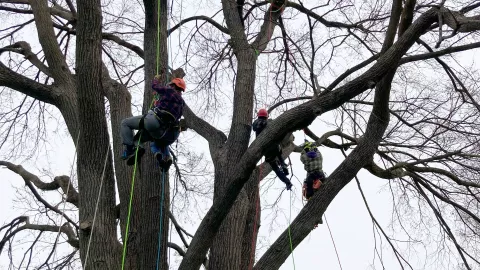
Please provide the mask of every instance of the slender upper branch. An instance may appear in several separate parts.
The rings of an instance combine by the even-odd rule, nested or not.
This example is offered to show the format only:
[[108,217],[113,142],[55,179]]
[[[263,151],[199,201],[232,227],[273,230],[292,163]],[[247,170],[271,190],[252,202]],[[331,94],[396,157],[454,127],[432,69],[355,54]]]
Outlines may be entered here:
[[114,42],[121,46],[122,46],[133,51],[134,52],[143,59],[144,57],[144,52],[142,48],[127,41],[113,34],[109,33],[102,33],[102,38],[105,40],[109,40]]
[[[60,232],[67,236],[67,241],[72,247],[76,248],[80,248],[78,239],[75,232],[69,224],[70,223],[66,223],[61,226],[37,224],[31,224],[28,217],[21,216],[23,217],[15,218],[22,222],[21,223],[25,223],[24,225],[17,228],[4,236],[0,241],[0,254],[4,246],[8,241],[18,233],[25,230],[33,230],[45,232],[51,232],[56,233]],[[17,221],[13,227],[20,225]]]
[[278,21],[282,14],[284,6],[287,1],[283,0],[272,1],[269,8],[264,15],[264,21],[262,25],[259,33],[255,40],[252,43],[252,47],[256,49],[260,52],[264,50],[267,47],[268,43],[272,37],[275,28]]
[[403,64],[411,62],[430,59],[445,55],[477,48],[480,48],[480,42],[474,42],[474,43],[458,46],[454,46],[450,47],[440,50],[427,53],[410,56],[405,57],[400,60],[400,64]]
[[225,27],[220,24],[210,17],[202,15],[198,16],[193,16],[182,20],[176,25],[169,29],[167,33],[169,35],[173,32],[179,28],[184,24],[191,21],[203,20],[209,23],[222,32],[226,34],[229,34],[229,30]]
[[235,0],[222,0],[222,5],[224,13],[225,21],[231,38],[230,43],[234,50],[235,51],[243,50],[248,47],[247,38],[242,25],[242,19],[239,15],[237,11],[237,4]]
[[367,30],[360,24],[346,24],[341,22],[329,21],[324,18],[316,13],[308,9],[302,5],[291,1],[288,1],[286,4],[287,7],[291,7],[313,18],[321,23],[325,26],[327,27],[346,28],[346,29],[357,28],[363,30]]
[[60,49],[53,27],[47,0],[29,0],[34,16],[39,40],[44,52],[44,54],[53,76],[57,83],[67,82],[69,79],[70,72],[64,56]]

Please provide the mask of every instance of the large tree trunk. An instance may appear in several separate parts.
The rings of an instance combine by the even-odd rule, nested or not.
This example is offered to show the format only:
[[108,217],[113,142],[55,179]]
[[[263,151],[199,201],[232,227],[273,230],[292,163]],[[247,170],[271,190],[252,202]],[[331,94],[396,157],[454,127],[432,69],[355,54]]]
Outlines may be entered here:
[[[210,251],[209,264],[208,269],[219,269],[240,270],[242,263],[242,251],[242,245],[247,215],[249,207],[249,201],[245,191],[242,191],[239,195],[237,199],[226,218],[223,222],[213,243]],[[228,175],[221,175],[220,173],[215,175],[215,192],[214,199],[225,190],[225,185],[228,185],[228,181],[218,181],[218,179],[228,179]]]
[[[236,57],[238,62],[238,73],[235,87],[234,98],[234,112],[231,129],[227,143],[226,148],[221,155],[224,157],[216,161],[215,188],[214,200],[220,198],[230,184],[231,172],[247,148],[250,137],[253,106],[253,96],[255,76],[255,69],[256,61],[254,52],[251,50],[245,50],[237,53]],[[247,195],[245,188],[239,195],[229,213],[223,222],[213,243],[210,252],[209,265],[209,269],[241,269],[244,260],[249,260],[242,256],[242,246],[244,233],[247,223],[247,215],[252,204]]]
[[[157,262],[161,265],[158,269],[168,269],[167,260],[168,224],[168,214],[170,197],[169,192],[169,182],[168,171],[163,177],[161,170],[157,165],[156,161],[149,150],[149,144],[146,144],[147,152],[143,158],[137,173],[135,197],[133,209],[136,209],[136,213],[132,217],[132,228],[138,233],[134,240],[133,247],[128,250],[135,252],[136,260],[136,269],[156,269]],[[151,81],[156,72],[158,23],[157,10],[157,5],[160,1],[160,26],[159,63],[158,63],[160,70],[166,70],[167,66],[167,0],[144,0],[146,14],[145,19],[144,49],[145,53],[145,89],[144,96],[143,113],[146,113],[150,106],[152,98]],[[162,212],[162,220],[160,223],[160,215]],[[164,181],[163,190],[162,189],[162,180]],[[162,232],[159,234],[160,226]],[[159,256],[156,254],[160,251]],[[166,80],[165,76],[162,80]]]
[[[83,264],[88,263],[89,269],[118,269],[120,260],[120,246],[116,238],[115,195],[114,177],[107,125],[102,87],[101,36],[101,5],[100,0],[86,0],[78,2],[78,16],[79,16],[76,57],[76,68],[78,72],[77,87],[78,91],[79,121],[81,128],[78,149],[78,168],[80,203],[79,207],[81,228],[80,235],[80,252]],[[108,157],[106,169],[103,176],[104,160],[108,152]],[[99,188],[103,177],[103,185],[100,196],[98,196]],[[89,226],[92,222],[96,213],[95,227]],[[95,208],[95,202],[99,199],[98,208]],[[89,256],[86,261],[85,257],[88,251]],[[91,240],[91,246],[87,245]]]
[[122,120],[132,116],[131,109],[131,96],[126,87],[123,85],[110,78],[108,71],[104,66],[103,73],[103,85],[105,94],[110,104],[110,114],[112,130],[114,156],[117,156],[117,160],[115,160],[115,173],[120,201],[120,212],[119,210],[120,226],[122,239],[125,239],[125,230],[128,211],[128,205],[132,176],[132,172],[131,168],[127,166],[125,162],[119,158],[119,156],[123,149],[121,136],[120,135],[120,125]]
[[261,179],[259,173],[263,173],[264,168],[260,169],[260,167],[253,171],[248,183],[244,186],[248,197],[248,211],[246,219],[246,227],[244,231],[242,246],[242,256],[241,269],[250,269],[254,266],[258,231],[260,227],[261,213],[261,208],[259,188],[259,180]]

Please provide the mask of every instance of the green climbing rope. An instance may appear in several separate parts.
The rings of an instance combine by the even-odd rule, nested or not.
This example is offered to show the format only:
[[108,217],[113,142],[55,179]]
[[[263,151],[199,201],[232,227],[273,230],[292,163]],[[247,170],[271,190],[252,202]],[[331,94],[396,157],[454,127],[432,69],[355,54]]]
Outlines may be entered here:
[[142,135],[143,134],[140,134],[137,147],[135,154],[135,161],[134,168],[131,185],[130,195],[128,211],[126,228],[125,231],[125,240],[123,244],[122,265],[121,269],[123,270],[125,265],[126,250],[127,246],[129,228],[131,213],[133,197],[134,189],[134,184],[136,172],[137,165],[138,151],[140,147],[140,142]]
[[158,0],[157,7],[157,44],[156,63],[156,74],[159,74],[160,52],[160,27],[161,9],[161,0]]

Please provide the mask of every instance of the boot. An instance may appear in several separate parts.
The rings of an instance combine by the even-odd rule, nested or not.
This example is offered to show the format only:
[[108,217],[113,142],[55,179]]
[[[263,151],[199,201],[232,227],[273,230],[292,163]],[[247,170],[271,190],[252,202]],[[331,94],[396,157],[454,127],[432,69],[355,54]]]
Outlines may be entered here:
[[124,144],[123,146],[123,150],[121,158],[123,160],[127,160],[133,153],[134,155],[134,146],[132,145],[128,145]]
[[130,166],[134,165],[136,161],[138,165],[141,161],[141,159],[145,152],[145,150],[143,147],[137,146],[134,150],[132,155],[130,155],[127,161],[127,165]]
[[313,196],[314,192],[311,188],[310,190],[307,186],[306,192],[306,196],[305,196],[308,201],[312,196]]
[[173,162],[172,158],[169,156],[167,156],[167,157],[163,159],[163,166],[160,166],[166,171],[168,171]]
[[161,152],[157,152],[156,154],[155,152],[155,158],[157,159],[159,166],[160,167],[166,171],[168,171],[173,162],[171,157],[169,156],[168,156],[164,158]]
[[280,160],[277,158],[276,162],[286,176],[289,175],[288,165],[282,160]]
[[163,156],[161,152],[159,151],[154,154],[154,155],[159,164],[159,165],[163,163]]
[[293,186],[291,182],[290,182],[286,184],[286,188],[287,190],[291,190],[292,186]]

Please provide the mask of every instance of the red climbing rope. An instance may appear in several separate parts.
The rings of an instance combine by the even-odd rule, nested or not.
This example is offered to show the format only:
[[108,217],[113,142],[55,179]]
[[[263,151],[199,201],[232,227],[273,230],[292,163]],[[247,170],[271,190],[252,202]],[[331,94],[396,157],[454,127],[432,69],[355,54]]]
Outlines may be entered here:
[[[258,187],[256,192],[255,207],[255,216],[253,226],[253,230],[251,247],[251,251],[248,270],[250,270],[253,268],[253,264],[255,252],[255,238],[257,234],[257,222],[260,210],[259,208],[260,204],[259,201],[260,185],[261,179],[264,163],[265,162],[261,161],[261,165],[259,166],[258,181]],[[283,13],[284,8],[285,4],[280,7],[276,5],[273,0],[272,0],[269,13],[269,20],[268,33],[267,38],[271,37],[273,29],[272,28],[272,12],[277,12],[279,11]],[[268,99],[268,84],[267,82],[266,94],[265,98]],[[278,10],[272,11],[273,8],[277,8]],[[268,77],[268,72],[267,75]]]
[[252,239],[251,250],[250,260],[248,269],[251,270],[253,266],[253,262],[255,253],[255,236],[257,233],[257,223],[259,211],[259,200],[260,184],[262,173],[263,166],[263,162],[262,161],[260,167],[259,165],[258,182],[258,188],[256,194],[255,206],[256,208],[255,219],[254,219]]

